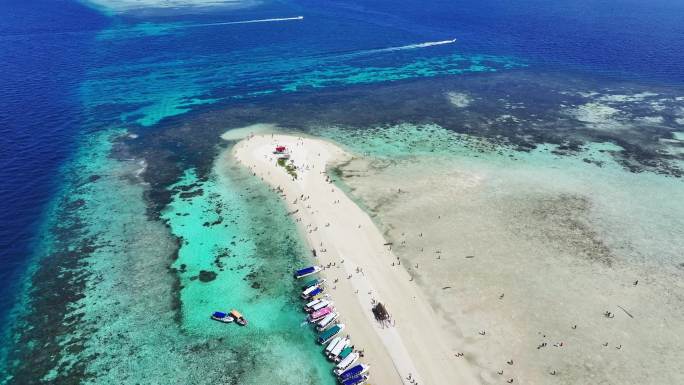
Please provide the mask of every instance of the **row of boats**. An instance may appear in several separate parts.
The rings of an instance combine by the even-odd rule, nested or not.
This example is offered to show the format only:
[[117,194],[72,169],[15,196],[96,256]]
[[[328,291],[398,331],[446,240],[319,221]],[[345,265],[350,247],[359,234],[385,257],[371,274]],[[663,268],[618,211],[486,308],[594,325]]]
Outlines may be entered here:
[[[337,377],[340,384],[345,385],[360,385],[365,384],[369,376],[369,365],[357,362],[360,357],[359,353],[355,352],[349,336],[342,336],[342,332],[345,328],[345,324],[337,322],[340,315],[335,309],[334,304],[329,295],[324,293],[326,280],[313,278],[303,284],[301,298],[308,301],[303,308],[307,314],[307,321],[313,325],[319,333],[317,337],[317,342],[325,347],[323,352],[329,360],[335,363],[334,373]],[[320,266],[312,266],[296,271],[294,275],[298,279],[313,275],[323,270]]]

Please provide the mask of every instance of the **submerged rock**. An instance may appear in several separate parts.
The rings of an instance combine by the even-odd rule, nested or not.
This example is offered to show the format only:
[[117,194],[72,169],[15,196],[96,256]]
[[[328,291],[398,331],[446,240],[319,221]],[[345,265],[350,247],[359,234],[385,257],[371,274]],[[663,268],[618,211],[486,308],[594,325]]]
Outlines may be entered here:
[[199,280],[202,282],[208,282],[212,281],[217,278],[217,273],[212,271],[209,271],[201,270],[199,274]]

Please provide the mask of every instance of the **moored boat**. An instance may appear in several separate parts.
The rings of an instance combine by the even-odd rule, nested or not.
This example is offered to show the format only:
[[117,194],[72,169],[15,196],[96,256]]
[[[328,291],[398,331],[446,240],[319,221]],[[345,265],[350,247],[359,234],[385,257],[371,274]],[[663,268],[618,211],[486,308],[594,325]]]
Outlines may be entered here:
[[338,356],[333,359],[336,362],[338,362],[344,359],[348,356],[353,352],[353,346],[348,346],[342,350]]
[[308,320],[310,323],[314,323],[319,321],[323,319],[328,315],[334,311],[333,307],[328,306],[313,312],[309,315]]
[[234,309],[232,309],[230,313],[230,315],[234,318],[236,323],[242,326],[246,326],[248,323],[248,322],[244,316],[236,310]]
[[351,353],[337,364],[335,370],[334,368],[334,372],[337,376],[343,372],[354,364],[358,359],[359,358],[359,354],[355,352]]
[[356,364],[343,372],[339,374],[339,376],[340,380],[344,380],[363,375],[368,372],[369,368],[370,368],[369,365],[363,364]]
[[306,290],[301,295],[303,299],[309,299],[314,297],[320,294],[322,294],[324,289],[321,287],[316,286]]
[[312,293],[317,293],[317,289],[321,289],[321,293],[323,289],[323,282],[320,283],[307,288],[302,291],[302,298],[309,298],[316,295]]
[[221,322],[226,323],[230,323],[234,321],[234,318],[230,315],[226,313],[222,312],[215,312],[211,315],[211,319]]
[[344,349],[351,345],[351,341],[349,338],[345,338],[337,345],[332,349],[330,351],[326,352],[326,355],[329,360],[334,361],[339,355],[342,351]]
[[365,383],[365,382],[369,377],[369,375],[365,374],[367,375],[362,375],[349,378],[344,380],[340,380],[341,384],[344,385],[359,385]]
[[326,307],[332,307],[335,303],[326,299],[321,299],[321,300],[317,302],[311,306],[307,308],[305,306],[305,310],[309,313],[311,313],[317,311]]
[[305,311],[310,312],[312,307],[325,300],[328,296],[329,295],[325,295],[324,298],[318,298],[306,303],[303,307]]
[[327,280],[325,279],[321,279],[315,278],[317,279],[312,279],[305,282],[302,286],[302,290],[304,290],[310,287],[322,284]]
[[328,355],[328,353],[332,351],[337,345],[339,343],[343,340],[342,337],[338,336],[331,340],[331,341],[326,347],[324,351],[324,354]]
[[294,274],[295,278],[301,278],[315,274],[321,271],[323,269],[319,266],[311,266],[296,271]]
[[335,312],[332,312],[327,315],[317,323],[316,329],[320,332],[324,331],[325,330],[329,327],[333,325],[334,321],[339,317],[339,313]]
[[332,339],[343,330],[344,330],[345,326],[344,324],[337,324],[335,325],[329,329],[319,334],[317,338],[317,342],[320,344],[324,344],[331,340]]

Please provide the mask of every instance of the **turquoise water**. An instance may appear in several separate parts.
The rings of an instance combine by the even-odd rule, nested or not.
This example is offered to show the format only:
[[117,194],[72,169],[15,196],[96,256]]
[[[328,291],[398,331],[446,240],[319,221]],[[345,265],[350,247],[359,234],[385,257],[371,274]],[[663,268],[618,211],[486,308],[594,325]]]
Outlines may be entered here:
[[[332,367],[314,344],[315,335],[308,325],[301,325],[305,317],[301,309],[297,283],[292,277],[292,271],[311,262],[306,256],[308,252],[297,237],[297,232],[278,196],[245,172],[229,164],[218,164],[208,180],[199,181],[193,170],[187,170],[183,178],[171,188],[176,192],[172,202],[162,215],[174,235],[181,240],[179,254],[172,266],[180,276],[181,326],[185,333],[212,338],[225,338],[227,347],[257,349],[258,354],[249,353],[253,369],[241,379],[241,383],[259,384],[267,378],[273,383],[304,383],[317,384],[334,383],[330,371]],[[234,324],[226,325],[210,320],[207,316],[215,311],[228,311],[235,307],[249,319],[249,327],[242,328]],[[210,281],[199,279],[201,271],[217,274]]]

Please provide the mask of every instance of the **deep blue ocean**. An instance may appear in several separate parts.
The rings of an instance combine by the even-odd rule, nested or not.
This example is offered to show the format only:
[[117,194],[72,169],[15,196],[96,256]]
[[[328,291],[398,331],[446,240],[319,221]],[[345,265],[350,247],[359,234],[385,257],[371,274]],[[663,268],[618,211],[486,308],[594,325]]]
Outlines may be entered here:
[[[78,138],[118,125],[154,126],[164,119],[245,98],[258,99],[259,95],[296,92],[302,89],[399,80],[404,74],[380,76],[363,72],[362,68],[383,68],[432,60],[437,62],[449,54],[505,56],[530,68],[663,85],[684,86],[684,2],[676,0],[559,0],[531,0],[341,1],[281,1],[238,10],[107,15],[76,1],[28,0],[4,0],[0,8],[0,313],[8,310],[16,299],[17,285],[25,271],[52,198],[61,187],[60,168],[73,154]],[[375,50],[458,38],[457,44],[384,56],[367,55]],[[302,15],[303,21],[244,24],[219,24],[242,20],[295,17]]]

